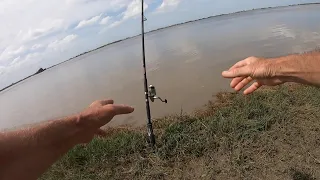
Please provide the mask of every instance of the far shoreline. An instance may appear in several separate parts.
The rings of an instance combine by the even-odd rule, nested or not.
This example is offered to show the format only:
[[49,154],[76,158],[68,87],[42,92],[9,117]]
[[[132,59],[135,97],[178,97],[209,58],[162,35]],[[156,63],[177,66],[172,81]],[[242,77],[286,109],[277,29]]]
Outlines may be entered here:
[[[278,9],[283,8],[300,6],[315,5],[320,5],[320,1],[319,3],[311,3],[295,4],[282,6],[278,6],[261,8],[246,10],[229,13],[222,14],[210,16],[198,19],[187,21],[181,23],[175,24],[169,26],[163,27],[146,32],[145,34],[151,33],[169,28],[187,24],[195,22],[212,18],[218,18],[216,17],[235,15],[242,13],[249,12],[264,10],[273,9]],[[133,36],[122,39],[108,43],[104,45],[88,51],[82,53],[66,60],[52,66],[45,68],[41,68],[36,72],[35,73],[28,76],[1,89],[0,88],[0,92],[4,92],[3,91],[8,89],[36,75],[40,74],[45,71],[57,66],[70,61],[74,59],[84,55],[95,51],[114,44],[118,43],[141,36],[141,33],[137,35]]]

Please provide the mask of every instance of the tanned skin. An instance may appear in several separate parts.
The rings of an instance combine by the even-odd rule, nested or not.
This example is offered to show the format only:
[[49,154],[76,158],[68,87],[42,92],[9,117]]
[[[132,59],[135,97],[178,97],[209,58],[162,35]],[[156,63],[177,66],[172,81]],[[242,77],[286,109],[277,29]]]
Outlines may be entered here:
[[17,180],[34,180],[38,178],[56,161],[76,145],[90,142],[93,139],[94,135],[103,133],[103,131],[99,128],[111,121],[112,118],[117,115],[133,113],[134,109],[132,107],[124,105],[114,105],[112,100],[105,100],[92,103],[89,108],[79,114],[64,118],[50,121],[34,127],[8,132],[4,132],[0,133],[0,179]]

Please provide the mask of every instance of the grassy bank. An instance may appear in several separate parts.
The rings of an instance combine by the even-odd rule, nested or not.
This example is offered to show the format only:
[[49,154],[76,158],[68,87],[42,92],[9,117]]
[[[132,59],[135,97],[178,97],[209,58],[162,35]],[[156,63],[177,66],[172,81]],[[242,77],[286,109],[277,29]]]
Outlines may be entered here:
[[144,131],[138,130],[113,130],[107,138],[96,139],[88,145],[76,147],[51,168],[41,179],[160,179],[276,179],[312,180],[320,177],[320,90],[314,87],[294,86],[284,86],[261,90],[254,94],[246,97],[236,93],[218,93],[216,102],[210,102],[202,109],[191,115],[182,114],[163,118],[156,121],[155,126],[157,137],[157,147],[154,151],[148,148]]

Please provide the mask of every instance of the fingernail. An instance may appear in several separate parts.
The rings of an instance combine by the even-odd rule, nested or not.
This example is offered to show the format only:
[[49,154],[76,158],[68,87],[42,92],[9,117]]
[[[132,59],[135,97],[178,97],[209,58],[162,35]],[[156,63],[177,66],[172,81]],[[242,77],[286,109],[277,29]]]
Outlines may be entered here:
[[228,71],[223,71],[222,74],[228,74],[230,72]]
[[131,109],[133,113],[135,110],[135,108],[133,107],[131,107],[133,109]]

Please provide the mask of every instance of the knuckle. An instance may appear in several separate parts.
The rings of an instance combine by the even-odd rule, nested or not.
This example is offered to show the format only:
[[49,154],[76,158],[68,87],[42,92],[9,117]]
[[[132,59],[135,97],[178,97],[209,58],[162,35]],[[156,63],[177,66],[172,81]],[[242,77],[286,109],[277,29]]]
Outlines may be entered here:
[[258,58],[254,56],[251,56],[246,59],[247,60],[256,60]]
[[92,107],[97,105],[97,102],[95,101],[91,103],[89,107]]
[[116,108],[112,105],[107,105],[106,108],[107,114],[108,112],[111,116],[115,116],[116,114]]
[[239,70],[237,69],[233,69],[232,72],[233,75],[237,75],[239,72]]
[[246,59],[248,62],[249,63],[254,63],[260,60],[261,59],[255,56],[251,56]]

